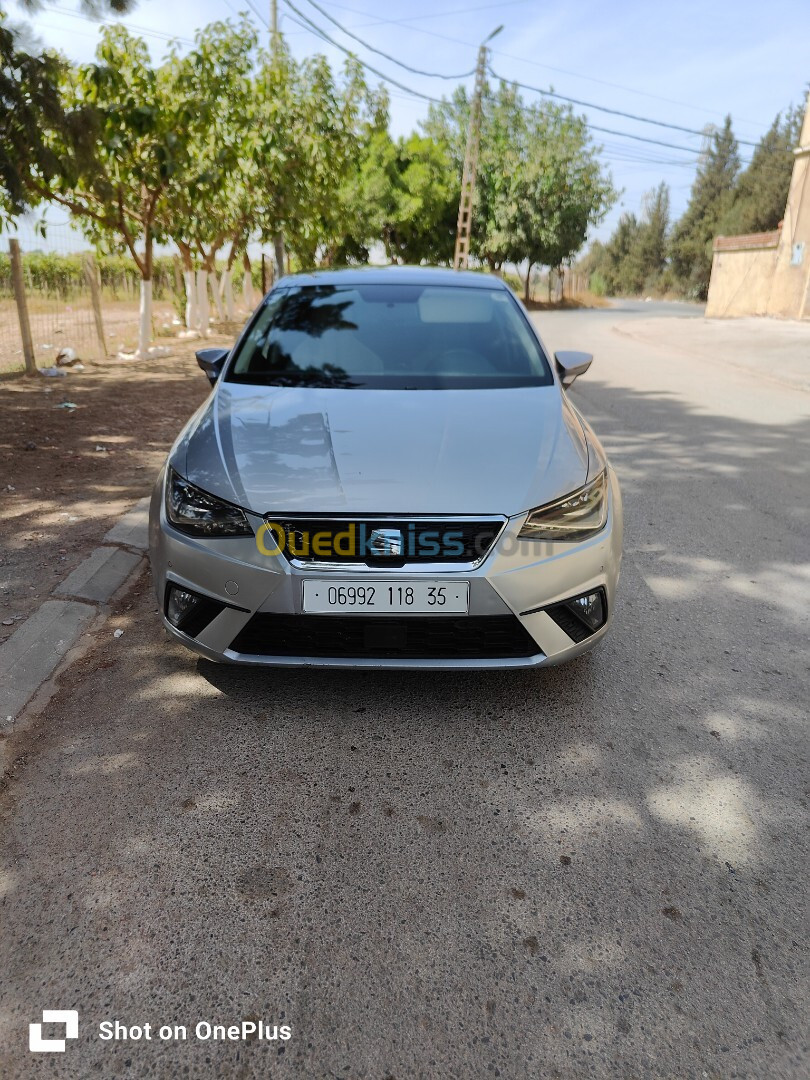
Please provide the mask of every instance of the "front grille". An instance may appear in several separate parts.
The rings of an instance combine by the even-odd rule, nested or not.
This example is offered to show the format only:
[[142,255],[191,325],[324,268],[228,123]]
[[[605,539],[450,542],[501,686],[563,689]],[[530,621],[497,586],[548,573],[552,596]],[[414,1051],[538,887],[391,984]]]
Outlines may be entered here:
[[273,525],[273,535],[289,561],[298,564],[330,562],[337,564],[360,564],[394,568],[410,563],[446,563],[467,564],[480,562],[488,553],[505,522],[504,518],[475,519],[369,518],[304,518],[268,515],[265,520]]
[[487,659],[524,658],[537,655],[541,650],[514,615],[449,617],[445,616],[370,617],[326,615],[299,615],[257,613],[245,626],[229,647],[236,652],[249,655],[332,658],[423,659]]

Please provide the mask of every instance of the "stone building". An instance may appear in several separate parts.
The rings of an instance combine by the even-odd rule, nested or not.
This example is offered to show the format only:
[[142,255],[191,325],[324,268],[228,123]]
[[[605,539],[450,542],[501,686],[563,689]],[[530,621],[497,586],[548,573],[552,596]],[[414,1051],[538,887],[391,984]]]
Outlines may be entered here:
[[712,269],[705,316],[718,317],[765,315],[810,320],[810,95],[798,146],[794,151],[795,158],[784,220],[776,231],[731,237],[719,236],[714,239]]

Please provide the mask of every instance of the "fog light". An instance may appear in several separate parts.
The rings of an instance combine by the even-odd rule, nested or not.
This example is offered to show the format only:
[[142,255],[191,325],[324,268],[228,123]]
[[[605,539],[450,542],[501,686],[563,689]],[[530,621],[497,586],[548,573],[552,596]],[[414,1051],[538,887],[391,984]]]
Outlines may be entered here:
[[208,597],[203,596],[173,584],[169,584],[167,591],[166,608],[166,617],[175,628],[192,637],[197,636],[227,605]]
[[576,643],[583,641],[600,629],[606,623],[607,614],[606,593],[601,587],[592,592],[568,599],[545,609],[546,612],[561,629]]
[[184,619],[193,611],[199,600],[198,596],[184,589],[172,586],[170,590],[166,614],[169,621],[174,626],[179,628]]
[[603,625],[605,620],[604,615],[603,594],[601,590],[596,591],[576,598],[566,603],[568,607],[593,633]]

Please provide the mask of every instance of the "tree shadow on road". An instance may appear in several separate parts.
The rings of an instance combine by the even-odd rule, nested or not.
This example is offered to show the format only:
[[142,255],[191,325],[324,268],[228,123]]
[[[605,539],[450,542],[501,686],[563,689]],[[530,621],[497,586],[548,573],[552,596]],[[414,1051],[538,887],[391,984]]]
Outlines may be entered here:
[[[296,1033],[284,1056],[298,1075],[579,1077],[800,1076],[802,902],[808,565],[803,474],[810,424],[774,429],[691,412],[675,399],[590,384],[591,397],[605,414],[598,426],[624,484],[627,552],[614,630],[599,649],[567,666],[543,671],[424,673],[234,669],[198,660],[162,637],[146,586],[121,624],[128,651],[106,637],[84,670],[69,673],[48,717],[48,733],[7,802],[3,1009],[20,1019],[46,977],[80,996],[82,1008],[98,1018],[150,1008],[172,1019],[285,1012]],[[138,1050],[163,1060],[266,1076],[266,1047],[190,1046]],[[86,1047],[86,1067],[104,1064],[106,1050],[96,1043]],[[99,973],[89,982],[81,971],[89,961]]]

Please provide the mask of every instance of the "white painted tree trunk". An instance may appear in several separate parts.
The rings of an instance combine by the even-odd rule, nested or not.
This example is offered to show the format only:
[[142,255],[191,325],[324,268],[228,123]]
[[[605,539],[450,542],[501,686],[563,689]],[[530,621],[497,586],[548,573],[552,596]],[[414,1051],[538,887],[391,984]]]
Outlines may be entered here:
[[197,272],[197,286],[198,322],[197,327],[202,336],[208,336],[210,331],[209,322],[208,277],[207,271],[200,268]]
[[138,341],[137,354],[142,357],[147,356],[152,334],[152,281],[141,278],[140,286],[140,300]]
[[232,274],[231,269],[227,268],[223,272],[220,282],[220,294],[223,298],[226,317],[229,321],[235,321],[236,316],[235,311],[235,305],[233,293]]
[[216,270],[215,269],[210,272],[209,276],[211,287],[211,292],[214,302],[216,314],[216,318],[218,322],[224,321],[224,311],[221,298],[221,290]]
[[183,271],[183,276],[186,294],[185,317],[185,324],[188,329],[198,329],[198,307],[196,289],[195,275],[193,269],[188,269]]
[[250,270],[246,268],[244,273],[242,289],[242,295],[244,306],[248,311],[252,311],[255,306],[254,294],[252,280],[252,276]]

